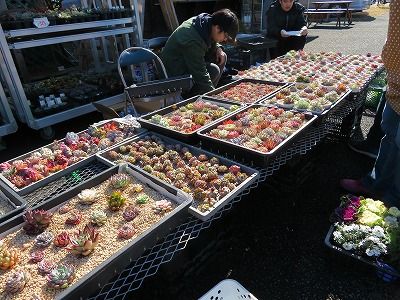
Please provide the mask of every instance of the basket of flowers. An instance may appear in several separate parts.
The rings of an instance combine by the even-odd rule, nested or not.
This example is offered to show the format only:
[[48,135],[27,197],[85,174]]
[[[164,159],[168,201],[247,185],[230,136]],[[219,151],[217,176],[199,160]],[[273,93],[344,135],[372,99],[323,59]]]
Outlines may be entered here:
[[341,253],[352,257],[377,268],[377,275],[385,281],[393,281],[400,278],[400,236],[400,229],[399,225],[400,217],[400,210],[396,207],[388,207],[381,201],[359,196],[347,195],[342,197],[340,206],[336,208],[331,217],[332,225],[325,239],[325,244],[330,248]]

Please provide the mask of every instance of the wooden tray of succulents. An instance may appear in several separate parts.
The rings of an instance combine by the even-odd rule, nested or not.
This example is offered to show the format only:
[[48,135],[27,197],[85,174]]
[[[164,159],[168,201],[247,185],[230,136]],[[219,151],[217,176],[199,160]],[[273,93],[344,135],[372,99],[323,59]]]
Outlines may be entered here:
[[53,180],[73,171],[85,164],[87,159],[93,158],[96,152],[103,150],[137,134],[140,130],[140,125],[135,126],[113,120],[111,120],[100,125],[92,125],[87,129],[78,133],[69,132],[64,139],[59,140],[0,164],[0,179],[4,182],[20,195],[25,195],[31,192]]
[[98,157],[110,165],[114,165],[126,161],[136,165],[153,176],[161,179],[192,195],[194,200],[189,212],[196,217],[204,221],[209,219],[245,189],[251,186],[254,181],[258,178],[259,174],[256,170],[228,159],[164,136],[151,132],[147,132],[108,150],[99,153]]
[[87,298],[100,286],[108,282],[113,276],[139,257],[147,249],[153,246],[171,230],[188,218],[187,210],[193,200],[189,195],[153,177],[133,166],[125,164],[111,168],[95,177],[22,214],[17,216],[0,226],[0,238],[2,242],[0,249],[0,287],[2,295],[9,295],[16,299],[78,299]]
[[196,96],[191,98],[161,109],[145,115],[138,119],[142,126],[143,127],[148,129],[165,135],[174,138],[190,143],[196,142],[198,138],[196,134],[198,130],[239,109],[241,106],[227,101],[208,98],[205,96]]

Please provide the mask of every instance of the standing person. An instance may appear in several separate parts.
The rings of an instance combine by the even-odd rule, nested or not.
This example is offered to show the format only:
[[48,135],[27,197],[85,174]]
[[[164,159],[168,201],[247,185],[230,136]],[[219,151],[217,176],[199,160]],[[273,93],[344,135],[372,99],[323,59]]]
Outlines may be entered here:
[[193,75],[194,85],[191,94],[202,94],[215,88],[221,76],[226,63],[227,57],[225,53],[218,43],[234,41],[239,28],[238,18],[233,12],[228,9],[221,9],[211,15],[204,13],[189,19],[182,23],[171,35],[161,53],[161,57],[167,72],[168,76],[177,76],[187,74]]
[[400,50],[399,46],[400,40],[400,0],[391,0],[390,7],[388,33],[387,40],[382,52],[382,58],[387,71],[388,87],[386,95],[386,104],[383,113],[381,128],[385,134],[381,141],[379,152],[373,170],[365,177],[359,180],[347,179],[341,180],[341,186],[348,191],[357,194],[363,194],[378,198],[383,198],[387,205],[400,205]]
[[[279,0],[272,3],[266,15],[267,17],[267,36],[278,39],[278,43],[277,48],[272,49],[271,54],[272,59],[285,54],[291,50],[300,50],[304,48],[308,31],[304,15],[305,7],[293,0]],[[289,36],[287,31],[300,31],[300,36]]]

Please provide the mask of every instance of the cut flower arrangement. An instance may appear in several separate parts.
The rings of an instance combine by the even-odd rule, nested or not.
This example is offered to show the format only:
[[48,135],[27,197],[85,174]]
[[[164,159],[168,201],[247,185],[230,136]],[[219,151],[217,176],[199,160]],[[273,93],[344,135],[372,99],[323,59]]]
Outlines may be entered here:
[[0,291],[8,299],[53,299],[63,289],[67,288],[95,268],[175,209],[176,205],[154,189],[143,184],[134,177],[125,173],[119,173],[112,176],[101,184],[82,191],[55,211],[35,210],[24,213],[24,222],[23,227],[17,227],[5,235],[0,242]]
[[370,259],[378,259],[393,266],[400,271],[400,210],[396,207],[386,207],[382,201],[376,200],[369,198],[359,197],[351,195],[342,196],[340,205],[332,214],[331,219],[334,223],[334,230],[331,238],[334,243],[345,250]]
[[49,176],[74,164],[96,153],[122,141],[127,138],[132,136],[139,125],[138,123],[134,126],[112,121],[100,126],[91,126],[83,132],[79,133],[69,132],[63,140],[58,141],[54,141],[51,145],[43,147],[30,153],[25,157],[6,162],[0,164],[0,171],[3,176],[17,188],[22,188]]
[[161,115],[157,114],[151,117],[150,122],[177,131],[187,133],[191,133],[197,130],[203,126],[238,109],[239,105],[232,105],[228,108],[206,101],[199,100],[192,103],[187,104],[166,115]]

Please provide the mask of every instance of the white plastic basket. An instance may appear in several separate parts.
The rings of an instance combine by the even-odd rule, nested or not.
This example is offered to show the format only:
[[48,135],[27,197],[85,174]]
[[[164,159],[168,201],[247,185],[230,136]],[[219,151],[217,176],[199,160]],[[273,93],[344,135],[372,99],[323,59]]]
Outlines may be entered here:
[[252,300],[256,300],[258,299],[247,290],[238,282],[232,279],[225,279],[219,283],[215,286],[198,300],[245,300],[243,299]]

